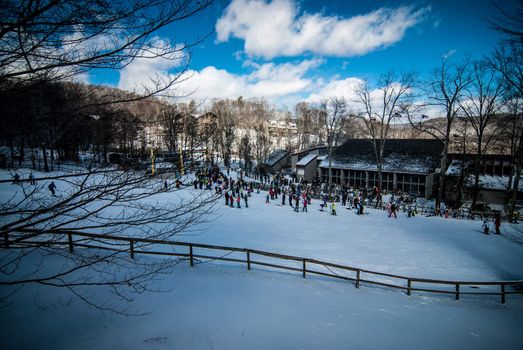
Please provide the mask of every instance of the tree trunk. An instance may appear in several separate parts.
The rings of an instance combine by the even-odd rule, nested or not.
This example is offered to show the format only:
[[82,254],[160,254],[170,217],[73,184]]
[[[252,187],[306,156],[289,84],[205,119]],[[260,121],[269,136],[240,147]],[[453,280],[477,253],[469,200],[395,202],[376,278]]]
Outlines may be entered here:
[[25,140],[23,136],[22,135],[21,139],[19,155],[19,159],[18,163],[20,168],[22,166],[22,162],[24,159],[25,153],[24,155]]
[[42,150],[43,157],[44,163],[44,170],[47,172],[49,172],[49,168],[47,158],[45,145],[43,142],[41,146]]
[[473,195],[471,208],[475,209],[476,205],[478,196],[479,188],[479,180],[480,170],[481,158],[480,154],[478,154],[475,163],[474,176],[474,180]]
[[445,175],[447,168],[447,163],[448,149],[450,130],[450,125],[447,125],[447,131],[441,156],[440,168],[439,179],[439,185],[438,192],[436,198],[436,207],[440,207],[441,202],[444,196]]
[[516,163],[516,172],[515,177],[513,183],[513,187],[511,199],[510,204],[509,215],[512,215],[515,211],[515,206],[519,191],[519,182],[522,170],[520,165]]
[[331,199],[332,191],[332,147],[333,146],[329,147],[329,157],[328,176],[328,196],[329,200]]
[[11,158],[11,167],[14,167],[14,142],[11,136],[10,141]]

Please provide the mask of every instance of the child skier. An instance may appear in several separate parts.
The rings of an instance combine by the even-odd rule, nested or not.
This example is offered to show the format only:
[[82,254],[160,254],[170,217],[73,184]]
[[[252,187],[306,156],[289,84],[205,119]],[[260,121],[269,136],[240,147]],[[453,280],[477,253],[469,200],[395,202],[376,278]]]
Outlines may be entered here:
[[336,210],[336,206],[335,202],[332,202],[331,205],[331,215],[337,215]]

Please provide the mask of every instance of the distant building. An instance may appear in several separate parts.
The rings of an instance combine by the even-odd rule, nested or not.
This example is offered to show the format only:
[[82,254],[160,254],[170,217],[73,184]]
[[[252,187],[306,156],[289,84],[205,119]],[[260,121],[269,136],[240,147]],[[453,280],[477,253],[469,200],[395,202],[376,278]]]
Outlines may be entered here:
[[[478,203],[485,203],[500,208],[507,204],[510,197],[514,181],[514,166],[511,157],[507,155],[497,154],[486,154],[481,157],[479,168],[479,180]],[[458,154],[449,154],[449,159],[450,165],[446,171],[447,179],[445,186],[445,197],[449,200],[457,202],[465,201],[471,199],[474,185],[474,171],[477,155],[460,153]],[[523,207],[523,197],[520,192],[517,197],[517,207]],[[519,191],[523,190],[523,177],[519,183]]]
[[308,149],[296,152],[291,155],[291,167],[293,172],[297,172],[297,163],[303,158],[310,154],[315,154],[319,156],[325,156],[328,152],[328,150],[326,146],[317,146]]
[[272,152],[265,163],[269,172],[274,173],[280,172],[281,170],[290,166],[290,152],[286,150],[279,149]]
[[279,120],[270,120],[268,127],[269,135],[272,137],[289,137],[297,134],[297,128],[296,123],[291,121]]
[[304,157],[296,163],[296,176],[298,181],[305,180],[310,182],[317,177],[317,169],[319,160],[318,159],[318,154],[313,153],[309,153]]
[[[417,139],[391,139],[386,141],[385,146],[382,173],[382,190],[395,191],[401,191],[429,198],[434,192],[434,176],[439,169],[443,144],[437,140]],[[334,151],[332,159],[332,178],[334,184],[343,184],[359,188],[370,188],[378,185],[376,160],[371,140],[365,139],[349,139]],[[329,160],[325,159],[319,165],[319,176],[324,183],[328,181]]]

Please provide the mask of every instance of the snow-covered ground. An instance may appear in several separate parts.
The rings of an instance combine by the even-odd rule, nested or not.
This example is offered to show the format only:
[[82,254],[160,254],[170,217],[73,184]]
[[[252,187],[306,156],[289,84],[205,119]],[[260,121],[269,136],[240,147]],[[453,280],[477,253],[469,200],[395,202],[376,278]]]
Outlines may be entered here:
[[[47,348],[52,349],[345,349],[401,348],[406,349],[517,349],[523,344],[523,296],[509,294],[506,305],[500,304],[498,296],[464,296],[457,302],[452,296],[415,293],[409,297],[404,292],[366,285],[357,290],[352,283],[313,276],[302,279],[300,273],[262,269],[256,266],[249,272],[244,266],[213,261],[189,267],[186,262],[179,264],[174,271],[156,283],[168,292],[140,294],[132,304],[132,309],[147,312],[145,316],[129,317],[100,312],[89,307],[63,290],[38,286],[26,286],[12,297],[13,304],[0,310],[2,328],[1,349]],[[501,236],[481,234],[481,222],[430,217],[407,218],[406,214],[400,213],[398,219],[388,218],[385,212],[368,209],[369,214],[361,216],[339,206],[337,217],[319,210],[319,202],[313,202],[308,212],[293,212],[287,203],[282,207],[281,198],[265,205],[265,191],[249,197],[249,208],[230,208],[220,203],[210,222],[200,225],[197,230],[178,235],[176,240],[250,248],[319,259],[372,270],[416,277],[456,280],[523,280],[523,261],[522,226],[503,224]],[[158,196],[157,201],[168,201],[195,190],[188,188],[177,194],[164,193]],[[16,186],[0,183],[0,192],[3,197]]]

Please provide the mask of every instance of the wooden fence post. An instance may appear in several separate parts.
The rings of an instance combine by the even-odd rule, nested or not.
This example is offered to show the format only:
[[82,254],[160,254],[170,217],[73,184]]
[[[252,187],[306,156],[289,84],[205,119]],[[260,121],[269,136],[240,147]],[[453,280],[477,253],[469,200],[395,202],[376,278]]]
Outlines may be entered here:
[[4,234],[4,242],[5,248],[9,248],[9,238],[8,231],[5,231]]
[[247,264],[248,270],[251,270],[250,256],[250,252],[251,251],[247,250]]
[[503,283],[501,283],[501,303],[504,304],[505,304],[506,299],[504,298],[506,298],[505,289],[505,284]]
[[131,240],[130,243],[130,251],[131,259],[134,259],[134,241]]
[[455,288],[455,300],[459,300],[460,296],[460,284],[458,283],[456,283]]
[[68,233],[68,238],[69,252],[73,252],[73,243],[72,234],[70,233]]
[[194,266],[193,255],[193,249],[192,245],[189,245],[190,262],[190,264],[191,268],[192,267]]
[[306,259],[303,259],[303,278],[306,278]]
[[360,272],[359,268],[356,272],[356,288],[359,288],[360,286]]
[[409,295],[410,297],[411,293],[411,287],[412,289],[411,283],[412,285],[411,279],[406,280],[408,281],[407,288],[407,295]]

